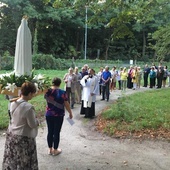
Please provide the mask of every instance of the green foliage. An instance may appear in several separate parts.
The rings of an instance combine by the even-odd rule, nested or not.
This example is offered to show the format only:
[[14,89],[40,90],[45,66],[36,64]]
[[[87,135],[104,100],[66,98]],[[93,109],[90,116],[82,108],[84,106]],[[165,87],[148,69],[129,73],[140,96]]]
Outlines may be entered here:
[[45,77],[44,75],[38,74],[40,75],[35,75],[33,70],[31,74],[32,75],[24,75],[18,76],[14,74],[16,73],[13,73],[13,72],[0,75],[0,80],[1,88],[4,89],[4,88],[10,90],[15,86],[20,88],[23,83],[29,81],[27,82],[32,82],[36,84],[36,85],[39,90],[43,90],[50,87],[51,83],[51,81],[49,77]]
[[[122,60],[123,59],[129,60],[130,59],[148,60],[148,58],[153,58],[155,50],[159,58],[164,56],[167,61],[169,54],[168,52],[169,48],[167,39],[162,39],[166,43],[159,43],[158,38],[152,38],[152,34],[156,31],[164,31],[161,26],[165,27],[169,25],[170,21],[169,11],[170,7],[168,0],[154,0],[148,1],[138,0],[134,0],[115,1],[111,0],[101,1],[104,3],[99,3],[99,1],[78,0],[74,1],[64,0],[41,0],[37,1],[29,0],[22,1],[18,0],[13,1],[9,0],[3,0],[0,2],[7,4],[0,8],[0,18],[1,24],[0,31],[4,33],[0,35],[0,56],[6,51],[9,51],[12,56],[15,52],[16,34],[23,15],[28,15],[29,19],[28,21],[29,27],[33,36],[33,50],[34,54],[40,53],[45,54],[51,54],[58,57],[68,59],[72,57],[78,58],[84,56],[84,38],[85,12],[85,6],[87,6],[87,26],[88,30],[87,51],[87,58],[91,59],[95,59],[97,55],[97,49],[100,49],[100,59]],[[150,42],[153,46],[148,46]],[[50,65],[48,62],[48,68]]]
[[35,56],[38,52],[38,46],[37,33],[37,29],[35,28],[34,36],[33,47],[33,53]]
[[59,70],[69,68],[69,63],[65,61],[67,60],[63,59],[59,59],[61,58],[56,59],[51,55],[39,54],[37,54],[33,56],[33,68],[38,69],[54,69]]
[[169,33],[170,28],[170,24],[163,27],[160,27],[153,35],[153,39],[157,42],[155,43],[157,44],[153,45],[153,49],[156,51],[157,57],[160,60],[158,61],[164,60],[167,56],[169,59],[170,53],[170,31]]
[[33,55],[33,60],[32,58],[33,64],[33,68],[38,69],[48,69],[52,68],[53,69],[55,65],[55,58],[51,55],[39,54],[35,54],[37,55]]
[[144,129],[157,129],[161,127],[165,129],[170,129],[170,116],[168,108],[169,103],[168,101],[168,97],[170,93],[170,89],[161,89],[163,90],[151,91],[146,91],[144,96],[143,93],[137,93],[133,95],[127,96],[122,97],[117,100],[109,109],[102,113],[102,116],[106,119],[110,120],[114,120],[113,122],[109,124],[105,131],[110,134],[114,133],[115,130],[123,130],[132,132]]
[[75,47],[70,45],[68,48],[69,49],[68,54],[71,58],[72,57],[77,56],[77,52],[75,48],[73,48]]
[[1,56],[0,68],[3,70],[11,70],[13,68],[14,62],[14,57],[10,56],[10,55],[9,51],[5,51],[2,57]]

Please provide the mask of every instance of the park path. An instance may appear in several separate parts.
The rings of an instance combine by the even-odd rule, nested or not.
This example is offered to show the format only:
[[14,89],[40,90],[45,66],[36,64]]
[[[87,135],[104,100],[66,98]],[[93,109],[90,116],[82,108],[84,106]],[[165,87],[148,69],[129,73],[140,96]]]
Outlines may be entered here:
[[[164,141],[146,141],[141,141],[130,139],[124,139],[124,140],[112,138],[109,137],[96,131],[94,125],[95,119],[90,120],[88,119],[84,119],[79,113],[80,109],[80,105],[77,104],[73,110],[75,124],[72,126],[68,123],[66,119],[68,116],[66,114],[61,134],[60,147],[63,151],[60,155],[56,156],[51,156],[47,155],[47,144],[46,139],[47,129],[45,123],[39,128],[39,133],[37,137],[37,146],[39,165],[39,170],[140,170],[170,170],[170,142]],[[103,108],[110,104],[119,97],[121,97],[121,91],[116,90],[111,93],[109,102],[104,101],[100,101],[100,96],[97,97],[96,106],[96,115],[98,115]],[[1,135],[5,132],[1,131],[0,142],[1,146],[0,151],[0,163],[2,163],[3,155],[4,148],[5,136]],[[138,90],[128,90],[125,94],[129,95],[138,91],[142,92],[150,89],[142,88]]]

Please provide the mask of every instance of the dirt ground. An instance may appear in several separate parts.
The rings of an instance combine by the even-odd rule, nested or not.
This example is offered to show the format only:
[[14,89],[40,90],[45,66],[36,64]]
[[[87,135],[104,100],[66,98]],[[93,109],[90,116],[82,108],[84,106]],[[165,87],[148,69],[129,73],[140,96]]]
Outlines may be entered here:
[[[106,136],[101,133],[97,132],[94,125],[95,119],[90,120],[85,118],[79,114],[80,109],[80,105],[77,104],[73,110],[75,124],[71,126],[66,119],[68,114],[66,114],[63,126],[61,133],[60,148],[62,148],[62,153],[57,156],[49,156],[47,153],[48,149],[46,140],[47,130],[45,122],[44,122],[42,127],[39,128],[39,133],[37,137],[37,147],[39,166],[39,170],[170,170],[170,142],[166,141],[150,140],[145,140],[141,141],[133,139],[117,139]],[[118,90],[116,90],[111,93],[109,102],[104,101],[100,101],[101,97],[99,96],[97,97],[96,108],[96,117],[100,112],[100,111],[119,97],[121,96],[121,92]],[[0,133],[0,142],[1,146],[0,151],[0,163],[2,163],[4,147],[5,137],[3,130]],[[130,94],[137,91],[131,90],[127,90],[126,94]],[[138,91],[143,91],[147,89],[142,88]]]

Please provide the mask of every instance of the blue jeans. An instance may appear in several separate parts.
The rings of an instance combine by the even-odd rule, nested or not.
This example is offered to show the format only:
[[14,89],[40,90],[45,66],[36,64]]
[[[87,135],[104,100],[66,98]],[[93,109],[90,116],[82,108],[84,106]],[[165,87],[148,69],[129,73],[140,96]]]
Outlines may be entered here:
[[60,132],[63,122],[63,118],[65,117],[61,116],[55,116],[57,117],[51,116],[46,116],[47,127],[48,129],[47,139],[48,147],[50,148],[54,147],[52,148],[57,149],[59,145],[60,139]]

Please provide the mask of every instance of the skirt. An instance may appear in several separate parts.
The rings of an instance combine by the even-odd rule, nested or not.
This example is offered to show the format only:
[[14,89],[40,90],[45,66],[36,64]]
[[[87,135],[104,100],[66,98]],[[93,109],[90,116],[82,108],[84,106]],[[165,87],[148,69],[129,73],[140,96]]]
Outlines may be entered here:
[[4,154],[2,166],[2,170],[38,170],[38,163],[37,156],[36,143],[35,138],[31,138],[24,136],[15,135],[11,133],[7,133],[6,138]]

